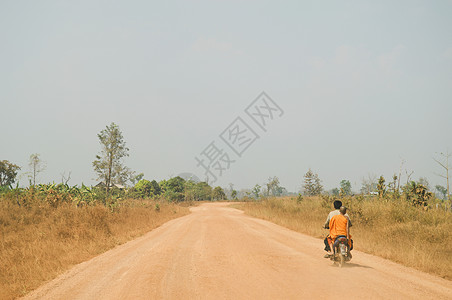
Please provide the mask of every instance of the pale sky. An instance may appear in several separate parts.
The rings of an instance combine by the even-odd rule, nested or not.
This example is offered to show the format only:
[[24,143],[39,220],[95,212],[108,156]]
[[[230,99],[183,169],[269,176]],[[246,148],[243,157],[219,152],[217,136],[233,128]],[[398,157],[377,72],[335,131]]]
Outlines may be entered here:
[[[432,186],[446,182],[434,174],[442,171],[431,158],[437,153],[452,149],[452,1],[158,1],[0,1],[0,93],[2,138],[0,144],[0,157],[22,166],[22,173],[28,171],[27,161],[31,153],[39,153],[47,165],[38,182],[61,182],[61,173],[72,171],[71,185],[96,183],[92,163],[100,149],[97,134],[113,121],[119,125],[131,154],[124,163],[149,179],[165,179],[183,172],[191,172],[204,179],[203,170],[194,159],[213,141],[235,160],[215,184],[225,187],[232,183],[239,189],[264,183],[271,176],[278,176],[282,185],[290,191],[299,191],[304,173],[310,168],[319,175],[327,190],[338,186],[342,179],[350,180],[354,191],[360,190],[362,178],[372,174],[390,179],[404,159],[403,173],[414,171],[412,178],[427,177]],[[260,136],[239,158],[223,143],[219,136],[239,115]],[[243,111],[262,91],[266,92],[285,113],[269,122],[267,132],[260,130]],[[19,182],[27,184],[26,175]]]

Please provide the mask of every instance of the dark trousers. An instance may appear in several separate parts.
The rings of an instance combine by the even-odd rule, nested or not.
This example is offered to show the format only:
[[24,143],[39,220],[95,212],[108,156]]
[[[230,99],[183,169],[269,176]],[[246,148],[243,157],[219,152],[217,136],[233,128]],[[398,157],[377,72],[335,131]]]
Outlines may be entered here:
[[[324,250],[328,252],[331,251],[330,247],[328,243],[327,236],[324,240],[325,247]],[[353,240],[351,240],[351,245],[350,250],[353,250]]]
[[331,251],[327,238],[327,236],[324,240],[325,247],[324,250],[328,252]]

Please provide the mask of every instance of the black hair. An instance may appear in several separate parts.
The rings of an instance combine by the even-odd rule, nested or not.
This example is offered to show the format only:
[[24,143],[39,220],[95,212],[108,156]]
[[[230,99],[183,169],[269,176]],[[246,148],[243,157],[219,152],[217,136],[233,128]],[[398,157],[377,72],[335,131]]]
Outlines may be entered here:
[[338,200],[335,200],[333,204],[335,209],[340,209],[341,205],[342,207],[342,202]]

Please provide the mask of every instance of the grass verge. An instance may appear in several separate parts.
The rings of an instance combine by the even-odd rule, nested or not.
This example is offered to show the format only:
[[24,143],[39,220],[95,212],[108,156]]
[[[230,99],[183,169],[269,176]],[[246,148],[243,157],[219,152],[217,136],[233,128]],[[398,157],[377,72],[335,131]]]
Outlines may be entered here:
[[[348,208],[348,212],[353,223],[351,231],[354,241],[355,249],[391,260],[416,269],[431,273],[450,280],[452,279],[452,265],[451,261],[452,253],[452,213],[441,210],[432,209],[427,211],[414,207],[402,200],[384,201],[349,198],[341,199]],[[332,201],[316,197],[308,198],[299,201],[295,198],[287,197],[283,198],[273,198],[265,200],[235,204],[235,207],[243,210],[249,215],[267,220],[299,232],[323,239],[329,232],[322,228],[328,214],[332,209]],[[323,250],[323,242],[319,241],[319,256]]]
[[190,209],[178,205],[148,200],[126,200],[113,210],[102,205],[88,206],[77,208],[69,204],[63,204],[55,208],[43,203],[35,203],[25,207],[21,207],[8,201],[0,201],[0,299],[13,299],[23,295],[36,288],[46,281],[54,278],[74,265],[87,260],[116,246],[139,236],[172,219],[188,214]]

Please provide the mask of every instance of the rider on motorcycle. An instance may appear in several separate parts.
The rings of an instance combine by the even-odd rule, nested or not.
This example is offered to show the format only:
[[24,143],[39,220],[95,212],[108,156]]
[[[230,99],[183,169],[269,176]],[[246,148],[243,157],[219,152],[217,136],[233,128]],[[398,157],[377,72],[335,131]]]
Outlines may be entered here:
[[335,241],[337,237],[342,236],[346,237],[348,241],[349,245],[349,248],[351,248],[351,238],[349,226],[349,218],[345,216],[346,212],[346,207],[342,206],[341,208],[340,206],[340,214],[332,217],[329,225],[330,229],[330,233],[328,237],[327,237],[330,248],[331,249],[333,248],[333,244]]
[[[331,218],[335,216],[340,214],[340,212],[339,210],[342,205],[342,202],[338,200],[337,200],[333,202],[333,205],[335,209],[329,213],[325,223],[324,226],[325,229],[329,229],[330,228],[329,226]],[[326,258],[330,257],[332,249],[331,251],[331,249],[328,242],[328,238],[327,236],[324,240],[325,247],[324,250],[328,252],[327,253],[324,257]],[[349,225],[351,228],[352,224],[350,218],[347,213],[345,215],[349,220]]]

